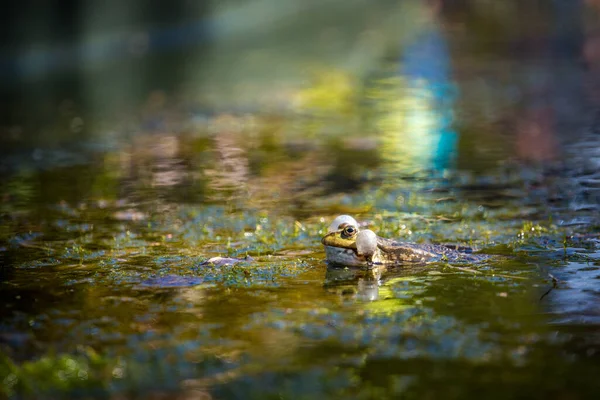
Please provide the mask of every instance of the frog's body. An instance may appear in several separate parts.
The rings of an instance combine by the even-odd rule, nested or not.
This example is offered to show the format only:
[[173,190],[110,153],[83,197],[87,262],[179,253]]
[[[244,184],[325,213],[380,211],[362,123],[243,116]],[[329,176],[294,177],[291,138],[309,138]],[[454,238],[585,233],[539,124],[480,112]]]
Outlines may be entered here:
[[470,254],[462,251],[458,251],[445,246],[428,244],[417,244],[392,240],[380,237],[370,230],[359,230],[357,222],[350,216],[343,215],[336,218],[329,227],[328,232],[321,240],[325,247],[327,260],[329,263],[347,266],[370,267],[377,265],[396,265],[408,263],[422,263],[440,261],[449,261],[453,262],[460,261],[475,262],[485,260],[485,256]]

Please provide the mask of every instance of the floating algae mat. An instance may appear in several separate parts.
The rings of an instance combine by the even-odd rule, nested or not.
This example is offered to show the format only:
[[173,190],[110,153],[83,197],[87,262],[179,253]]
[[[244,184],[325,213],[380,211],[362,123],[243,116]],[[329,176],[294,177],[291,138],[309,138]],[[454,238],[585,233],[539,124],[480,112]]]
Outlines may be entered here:
[[[579,59],[519,50],[563,49],[559,29],[544,33],[556,16],[536,9],[536,17],[549,23],[513,30],[531,11],[528,6],[492,8],[429,2],[400,2],[416,8],[395,9],[389,2],[352,3],[332,14],[361,31],[321,23],[334,1],[318,13],[310,8],[280,9],[273,1],[271,13],[287,11],[259,23],[269,34],[232,29],[230,23],[257,19],[267,11],[232,13],[215,6],[210,45],[176,39],[198,31],[192,22],[136,32],[125,55],[118,50],[95,53],[97,41],[83,42],[80,56],[92,64],[75,70],[82,92],[71,100],[52,98],[70,90],[65,75],[42,75],[53,54],[68,56],[71,47],[48,49],[37,68],[22,70],[37,76],[21,76],[24,98],[10,103],[2,119],[0,176],[0,397],[13,399],[132,398],[222,399],[525,398],[596,398],[600,392],[600,347],[598,302],[600,293],[600,137],[585,122],[593,120],[593,52],[586,52],[586,71]],[[352,214],[360,231],[430,249],[439,244],[472,251],[472,257],[429,257],[427,263],[392,263],[371,268],[327,264],[322,240],[335,216]],[[555,15],[574,15],[581,10],[562,10]]]

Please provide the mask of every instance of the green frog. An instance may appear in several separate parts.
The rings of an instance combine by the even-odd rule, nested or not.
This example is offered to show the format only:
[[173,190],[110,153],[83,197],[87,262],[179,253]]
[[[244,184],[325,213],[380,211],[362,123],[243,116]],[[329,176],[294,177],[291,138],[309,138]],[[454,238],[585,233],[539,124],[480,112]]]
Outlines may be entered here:
[[359,229],[359,225],[353,217],[346,215],[336,217],[329,227],[327,234],[322,238],[328,263],[337,265],[372,268],[379,265],[399,265],[409,263],[423,263],[439,261],[462,262],[476,262],[485,260],[487,257],[483,255],[469,254],[469,248],[457,250],[447,246],[428,244],[418,244],[393,240],[380,237],[371,230],[367,229]]

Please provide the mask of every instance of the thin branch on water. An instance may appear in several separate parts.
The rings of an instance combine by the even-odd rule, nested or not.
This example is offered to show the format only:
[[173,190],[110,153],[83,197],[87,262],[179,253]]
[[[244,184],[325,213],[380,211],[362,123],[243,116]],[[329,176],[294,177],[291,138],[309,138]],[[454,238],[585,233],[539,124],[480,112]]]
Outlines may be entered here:
[[523,279],[521,280],[527,279],[526,277],[516,276],[501,274],[494,273],[490,275],[481,271],[479,271],[466,267],[461,267],[448,264],[446,266],[450,268],[456,269],[464,272],[468,272],[474,274],[478,274],[486,276],[494,276],[507,278],[512,279]]
[[553,283],[552,287],[547,290],[539,299],[540,301],[545,297],[554,289],[558,287],[558,279],[555,277],[550,273],[548,273],[549,277],[552,279],[552,283]]

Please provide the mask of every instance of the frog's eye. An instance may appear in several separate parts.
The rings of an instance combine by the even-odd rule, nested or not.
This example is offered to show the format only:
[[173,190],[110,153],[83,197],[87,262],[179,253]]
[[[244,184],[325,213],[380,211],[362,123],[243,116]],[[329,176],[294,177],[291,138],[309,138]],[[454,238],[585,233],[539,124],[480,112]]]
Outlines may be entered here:
[[354,236],[357,232],[357,228],[351,225],[348,225],[344,227],[342,233],[343,236],[348,238]]
[[352,225],[357,226],[357,223],[355,219],[348,215],[341,215],[337,217],[336,217],[330,225],[329,225],[327,233],[330,233],[338,231],[344,227],[346,225]]

